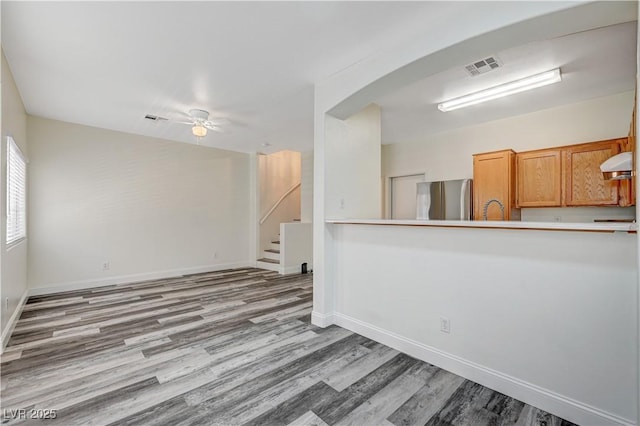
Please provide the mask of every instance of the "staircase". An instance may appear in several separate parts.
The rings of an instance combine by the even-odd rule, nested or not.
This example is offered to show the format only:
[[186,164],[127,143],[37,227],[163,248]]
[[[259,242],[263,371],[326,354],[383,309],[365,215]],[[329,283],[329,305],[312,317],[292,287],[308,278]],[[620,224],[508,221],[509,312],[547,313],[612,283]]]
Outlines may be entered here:
[[256,267],[259,268],[273,271],[280,272],[280,241],[271,241],[269,249],[263,250],[263,257],[257,260]]
[[312,270],[313,266],[313,223],[302,223],[295,220],[292,222],[280,223],[280,232],[277,237],[271,239],[263,238],[262,246],[264,249],[262,252],[262,257],[256,260],[256,267],[276,272],[281,275],[296,274],[301,274],[305,264],[308,270]]

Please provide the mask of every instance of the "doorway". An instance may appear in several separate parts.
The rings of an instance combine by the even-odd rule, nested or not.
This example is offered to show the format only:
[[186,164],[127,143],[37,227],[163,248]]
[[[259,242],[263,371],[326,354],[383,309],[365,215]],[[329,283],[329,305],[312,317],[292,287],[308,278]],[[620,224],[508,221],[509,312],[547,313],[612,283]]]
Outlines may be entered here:
[[389,177],[389,182],[390,194],[389,192],[390,204],[389,219],[416,219],[416,197],[417,193],[416,184],[425,181],[425,173],[419,174]]

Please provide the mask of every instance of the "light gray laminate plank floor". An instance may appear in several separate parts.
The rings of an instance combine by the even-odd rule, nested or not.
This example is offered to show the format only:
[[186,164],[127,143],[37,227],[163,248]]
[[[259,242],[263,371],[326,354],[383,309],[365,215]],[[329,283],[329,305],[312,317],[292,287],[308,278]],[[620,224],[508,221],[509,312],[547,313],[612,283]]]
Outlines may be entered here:
[[[336,326],[321,329],[310,324],[312,275],[280,276],[272,272],[251,268],[221,271],[33,297],[29,298],[1,361],[1,402],[3,424],[90,425],[238,425],[512,425],[567,426],[571,423]],[[39,410],[56,410],[54,419],[40,420],[28,418],[33,414],[47,414]]]

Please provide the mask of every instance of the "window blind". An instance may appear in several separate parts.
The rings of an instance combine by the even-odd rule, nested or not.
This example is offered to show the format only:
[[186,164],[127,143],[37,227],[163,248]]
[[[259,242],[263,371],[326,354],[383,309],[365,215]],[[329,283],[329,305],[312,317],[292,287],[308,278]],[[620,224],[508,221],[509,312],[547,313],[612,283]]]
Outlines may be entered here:
[[8,137],[7,144],[7,224],[6,241],[7,245],[14,243],[26,237],[26,161],[12,137]]

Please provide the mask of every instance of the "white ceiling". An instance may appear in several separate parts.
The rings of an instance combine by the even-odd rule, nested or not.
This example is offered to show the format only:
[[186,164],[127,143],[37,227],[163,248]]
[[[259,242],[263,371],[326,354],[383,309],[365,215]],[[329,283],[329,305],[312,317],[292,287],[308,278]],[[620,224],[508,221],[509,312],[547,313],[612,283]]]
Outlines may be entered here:
[[[502,61],[502,67],[472,78],[463,67],[487,56],[470,57],[458,66],[443,72],[433,75],[377,100],[382,109],[382,139],[384,144],[423,141],[427,135],[484,122],[627,91],[635,89],[636,63],[636,40],[637,22],[633,21],[528,44],[519,47],[491,53]],[[446,100],[555,68],[561,68],[563,81],[556,84],[470,107],[445,113],[437,110],[437,104]]]
[[[212,116],[229,118],[228,133],[211,133],[200,142],[209,146],[247,152],[274,152],[281,149],[310,150],[313,146],[313,84],[355,63],[425,32],[430,23],[465,12],[466,2],[2,2],[2,45],[29,114],[60,120],[195,144],[189,127],[177,123],[190,108],[210,110]],[[462,66],[481,58],[473,57],[448,72],[436,74],[378,100],[383,109],[383,143],[419,141],[424,135],[591,98],[633,89],[635,80],[635,22],[530,44],[519,48],[496,52],[505,67],[477,77],[467,77]],[[561,66],[564,79],[562,83],[479,106],[447,113],[438,112],[435,103],[516,77]],[[146,113],[170,118],[169,122],[152,122],[143,118]],[[499,8],[500,3],[487,3],[485,8]]]
[[193,108],[207,109],[214,116],[228,118],[231,123],[224,134],[211,132],[202,142],[210,146],[247,152],[258,151],[270,152],[285,148],[303,150],[312,149],[313,109],[313,84],[384,48],[394,45],[421,31],[431,21],[460,8],[461,4],[418,2],[2,2],[2,45],[28,114],[109,129],[191,143],[196,143],[188,127],[171,122],[153,122],[142,118],[148,113],[182,121],[182,114]]

